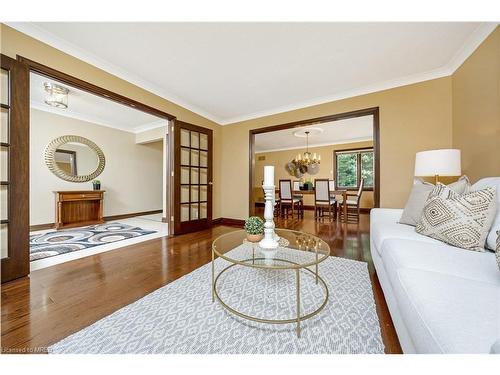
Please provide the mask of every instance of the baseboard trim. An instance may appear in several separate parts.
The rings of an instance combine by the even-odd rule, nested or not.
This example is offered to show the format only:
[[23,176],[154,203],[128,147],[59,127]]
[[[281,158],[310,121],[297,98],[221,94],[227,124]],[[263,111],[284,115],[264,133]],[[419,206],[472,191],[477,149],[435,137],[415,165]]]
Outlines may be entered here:
[[[104,221],[109,221],[118,220],[135,217],[140,216],[155,214],[164,212],[162,211],[164,210],[154,210],[150,211],[146,211],[125,214],[106,216],[104,217]],[[55,227],[55,223],[45,223],[47,224],[42,224],[34,225],[30,226],[30,231],[34,231],[50,229],[54,229]],[[163,220],[165,218],[162,218],[162,222]]]
[[105,221],[110,221],[123,219],[135,217],[154,214],[163,213],[163,210],[154,210],[150,211],[138,212],[133,213],[123,214],[118,215],[106,216],[104,218]]
[[50,229],[54,229],[55,227],[55,223],[45,223],[47,224],[42,224],[34,225],[30,226],[29,230],[32,231],[36,231]]
[[212,225],[221,225],[232,226],[243,227],[245,222],[245,221],[240,219],[224,218],[218,218],[212,220]]

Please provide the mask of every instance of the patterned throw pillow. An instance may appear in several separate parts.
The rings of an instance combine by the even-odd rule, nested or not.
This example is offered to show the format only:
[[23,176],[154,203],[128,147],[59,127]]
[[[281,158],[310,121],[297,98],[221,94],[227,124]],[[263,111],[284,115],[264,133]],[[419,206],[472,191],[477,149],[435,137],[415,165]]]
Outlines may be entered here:
[[496,207],[496,188],[491,187],[461,195],[453,191],[442,184],[438,184],[429,195],[420,221],[415,228],[417,232],[449,244],[453,246],[471,250],[484,251],[485,240],[492,222]]
[[498,235],[496,242],[496,258],[499,269],[500,269],[500,231],[497,231],[497,237]]
[[[425,205],[428,197],[436,185],[426,182],[418,177],[415,180],[407,202],[405,206],[401,217],[398,223],[416,226],[420,220]],[[468,193],[471,185],[468,177],[464,175],[455,182],[446,186],[457,193],[461,194]]]

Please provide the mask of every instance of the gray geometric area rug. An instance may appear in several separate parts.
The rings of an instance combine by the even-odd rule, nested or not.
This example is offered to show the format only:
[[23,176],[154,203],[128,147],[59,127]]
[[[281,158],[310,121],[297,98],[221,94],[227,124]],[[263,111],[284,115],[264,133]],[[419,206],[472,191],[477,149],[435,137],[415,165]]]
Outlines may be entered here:
[[141,228],[116,222],[114,223],[107,223],[78,228],[59,230],[41,234],[30,235],[30,261],[32,261],[93,247],[149,234],[156,233],[156,231],[144,230]]
[[[49,353],[174,353],[208,354],[213,353],[225,354],[348,353],[384,353],[384,349],[369,276],[366,263],[331,256],[319,265],[319,273],[329,287],[329,298],[325,308],[317,315],[301,323],[301,338],[296,337],[296,324],[274,324],[258,323],[237,317],[211,298],[211,263],[207,264],[53,345],[48,348]],[[294,318],[296,313],[295,271],[256,269],[237,265],[222,274],[217,285],[220,297],[230,306],[241,312],[262,318],[281,319]],[[301,309],[304,314],[312,311],[320,306],[325,296],[324,288],[316,283],[312,274],[302,269],[301,274]],[[216,272],[231,263],[219,258],[216,262]],[[249,246],[242,245],[232,251],[248,252]],[[300,254],[311,255],[303,251],[286,250]]]

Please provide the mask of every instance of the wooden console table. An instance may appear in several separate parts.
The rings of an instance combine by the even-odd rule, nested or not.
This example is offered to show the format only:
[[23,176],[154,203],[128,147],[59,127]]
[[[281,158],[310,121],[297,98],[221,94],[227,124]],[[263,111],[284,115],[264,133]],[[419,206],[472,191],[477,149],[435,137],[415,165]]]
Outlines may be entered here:
[[55,191],[55,225],[56,229],[76,227],[103,223],[103,206],[104,190],[97,191],[91,190],[89,191]]

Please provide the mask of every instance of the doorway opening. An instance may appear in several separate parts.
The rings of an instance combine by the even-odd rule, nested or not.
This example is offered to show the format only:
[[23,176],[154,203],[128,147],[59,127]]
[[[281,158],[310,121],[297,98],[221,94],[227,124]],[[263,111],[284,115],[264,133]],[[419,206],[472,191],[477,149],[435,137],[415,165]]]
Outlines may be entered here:
[[170,189],[171,152],[169,132],[172,116],[26,59],[17,58],[29,66],[30,169],[29,173],[30,187],[30,267],[31,271],[67,261],[114,249],[170,234]]
[[[279,180],[291,180],[293,193],[299,193],[302,197],[302,208],[307,209],[314,209],[314,179],[329,179],[330,190],[359,193],[360,209],[364,211],[380,206],[380,154],[379,111],[377,107],[294,122],[251,130],[249,136],[249,212],[252,216],[258,207],[263,206],[262,177],[264,164],[275,166],[275,186],[279,187]],[[308,163],[304,162],[304,157],[309,157]],[[307,190],[304,185],[312,187]]]

